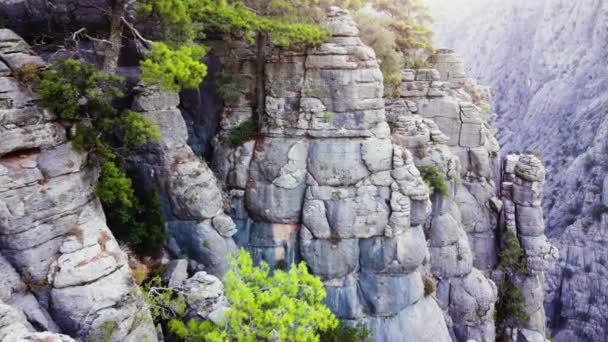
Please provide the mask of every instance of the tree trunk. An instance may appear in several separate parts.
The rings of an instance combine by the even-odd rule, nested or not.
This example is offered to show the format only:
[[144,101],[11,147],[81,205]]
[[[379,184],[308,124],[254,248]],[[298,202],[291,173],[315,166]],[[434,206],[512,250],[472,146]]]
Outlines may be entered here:
[[123,28],[122,17],[125,15],[126,11],[127,0],[115,0],[112,9],[110,21],[110,33],[108,39],[107,39],[109,43],[107,49],[104,53],[104,57],[102,69],[106,72],[114,72],[118,65],[118,61],[120,56],[120,52],[122,45],[122,38]]
[[267,33],[259,32],[256,39],[257,52],[256,61],[256,81],[255,85],[256,99],[256,118],[258,130],[259,132],[261,130],[263,123],[263,118],[265,110],[265,81],[266,49],[268,38]]

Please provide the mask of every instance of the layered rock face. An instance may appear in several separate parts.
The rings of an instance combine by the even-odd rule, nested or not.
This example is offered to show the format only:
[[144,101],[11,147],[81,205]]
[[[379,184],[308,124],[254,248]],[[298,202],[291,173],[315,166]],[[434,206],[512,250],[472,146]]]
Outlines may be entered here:
[[[266,56],[265,75],[265,113],[260,119],[260,137],[235,148],[219,140],[216,149],[216,164],[233,196],[234,215],[238,222],[240,243],[248,247],[256,259],[265,260],[278,267],[300,260],[306,261],[312,271],[323,279],[328,292],[326,303],[339,317],[363,322],[371,328],[376,341],[414,340],[419,341],[448,341],[450,337],[439,307],[432,296],[424,293],[423,275],[429,256],[422,226],[430,212],[429,193],[409,152],[391,143],[389,127],[385,118],[382,78],[374,52],[360,41],[356,25],[346,11],[335,9],[329,14],[327,26],[333,34],[330,40],[319,47],[308,51],[287,51],[274,49]],[[232,119],[235,125],[251,116],[252,110],[228,111],[224,125]]]
[[145,150],[133,157],[134,162],[146,178],[154,181],[164,200],[165,214],[167,221],[166,231],[170,238],[168,245],[172,253],[177,256],[186,256],[204,265],[206,271],[214,275],[223,276],[228,269],[227,255],[236,251],[236,246],[232,237],[236,232],[236,227],[232,219],[224,213],[224,199],[220,184],[205,162],[198,158],[187,143],[188,135],[186,124],[178,108],[179,98],[177,93],[162,92],[149,88],[142,88],[134,100],[133,108],[153,120],[159,128],[162,136],[160,143],[148,144]]
[[495,232],[498,208],[495,204],[499,202],[495,194],[492,168],[497,158],[498,147],[493,131],[486,123],[485,113],[473,103],[473,98],[465,89],[466,84],[471,89],[476,89],[463,72],[463,66],[452,51],[442,50],[432,58],[438,69],[402,70],[401,99],[387,101],[387,116],[392,129],[392,139],[401,146],[411,151],[419,170],[433,170],[446,176],[448,189],[444,195],[436,191],[432,197],[434,210],[424,226],[429,234],[430,260],[430,271],[438,280],[437,299],[444,311],[454,338],[458,340],[495,341],[493,314],[497,293],[495,284],[489,279],[489,273],[495,266],[497,253]]
[[608,204],[604,195],[607,186],[605,160],[607,132],[606,109],[608,105],[608,74],[605,65],[608,37],[605,26],[608,15],[608,3],[599,0],[574,2],[557,0],[537,1],[439,1],[434,1],[439,45],[453,47],[462,53],[471,74],[493,88],[498,119],[495,124],[500,131],[499,137],[503,149],[510,151],[535,150],[545,162],[548,174],[544,194],[545,225],[552,241],[561,251],[561,259],[549,273],[546,283],[546,305],[551,328],[559,341],[583,340],[608,341],[608,296],[599,284],[607,282],[606,264],[608,259],[605,234],[606,222],[602,217],[602,205]]
[[545,169],[540,160],[532,155],[507,155],[503,167],[503,175],[501,189],[501,198],[503,206],[501,221],[501,228],[513,232],[518,239],[524,251],[526,268],[526,273],[511,274],[507,275],[520,289],[525,299],[524,312],[528,315],[529,319],[525,325],[509,331],[513,340],[534,341],[544,341],[546,336],[545,327],[545,313],[543,305],[543,298],[544,272],[548,270],[559,257],[559,252],[547,239],[544,233],[545,229],[541,204],[541,200],[545,176]]
[[149,313],[142,309],[126,259],[105,223],[105,218],[100,204],[94,193],[97,170],[88,166],[86,154],[74,150],[66,140],[66,130],[53,116],[35,105],[36,98],[29,88],[15,78],[26,64],[44,66],[43,61],[32,54],[28,45],[11,31],[3,29],[0,33],[0,145],[0,273],[0,339],[8,341],[71,341],[68,337],[46,333],[35,333],[33,328],[55,332],[63,332],[80,339],[94,339],[97,334],[108,334],[113,341],[157,341]]

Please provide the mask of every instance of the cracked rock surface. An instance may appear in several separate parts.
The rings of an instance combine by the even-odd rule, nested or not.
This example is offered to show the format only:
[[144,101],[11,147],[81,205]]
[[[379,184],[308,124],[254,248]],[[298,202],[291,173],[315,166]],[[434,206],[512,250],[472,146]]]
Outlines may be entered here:
[[[0,299],[3,303],[0,315],[5,320],[0,326],[0,335],[6,341],[72,341],[67,337],[49,332],[62,332],[81,339],[92,338],[104,323],[113,322],[116,327],[111,335],[112,341],[156,341],[149,313],[141,308],[142,302],[133,295],[134,283],[124,255],[106,224],[101,206],[94,193],[97,171],[86,164],[87,155],[74,150],[66,140],[65,129],[55,121],[53,116],[35,105],[36,96],[11,75],[26,63],[43,66],[42,60],[33,54],[27,44],[11,31],[2,28],[0,32],[0,64],[5,65],[0,81],[0,133],[2,140],[0,150],[0,266],[3,276],[0,282]],[[5,321],[12,315],[26,318],[12,325]],[[32,328],[51,331],[36,333]]]

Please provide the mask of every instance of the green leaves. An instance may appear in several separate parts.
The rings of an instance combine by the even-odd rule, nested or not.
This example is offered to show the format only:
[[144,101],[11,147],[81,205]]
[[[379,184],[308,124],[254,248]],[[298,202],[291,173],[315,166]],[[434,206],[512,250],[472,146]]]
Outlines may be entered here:
[[38,92],[41,97],[41,105],[60,117],[67,120],[77,120],[99,116],[103,112],[115,113],[116,111],[110,102],[113,97],[123,97],[122,90],[124,79],[118,76],[97,71],[94,66],[79,60],[69,59],[65,60],[54,60],[43,74]]
[[509,278],[501,280],[498,289],[498,301],[496,305],[495,318],[497,327],[504,328],[508,326],[518,325],[522,326],[529,322],[529,315],[525,312],[526,300],[521,291]]
[[319,278],[309,273],[305,264],[293,265],[288,272],[277,270],[271,272],[268,264],[262,262],[259,267],[255,267],[249,254],[242,249],[231,262],[231,269],[225,276],[224,280],[226,296],[232,304],[226,315],[224,324],[219,326],[204,322],[189,321],[187,325],[182,322],[172,322],[169,326],[171,331],[180,337],[195,341],[252,341],[269,340],[275,338],[279,341],[320,341],[319,332],[337,328],[338,322],[334,315],[322,302],[326,294],[323,284]]
[[136,146],[144,144],[150,141],[158,141],[161,136],[160,130],[153,121],[136,112],[128,110],[125,115],[121,119],[121,124],[124,129],[124,142],[128,145]]
[[133,175],[127,175],[125,161],[131,148],[159,139],[161,135],[157,126],[149,119],[139,113],[128,110],[120,110],[116,105],[123,96],[124,78],[99,71],[94,66],[80,60],[69,59],[53,61],[47,69],[43,72],[39,90],[41,105],[72,126],[71,142],[74,147],[89,152],[90,160],[99,164],[101,169],[96,192],[102,203],[110,227],[115,234],[141,254],[157,254],[164,238],[163,232],[164,224],[162,217],[160,203],[154,193],[145,193],[142,186],[138,189],[134,188]]
[[438,170],[433,164],[428,166],[423,166],[419,168],[420,172],[425,184],[436,191],[440,194],[444,196],[448,195],[449,191],[447,181],[445,175]]
[[231,144],[237,146],[242,144],[247,141],[251,139],[252,136],[256,134],[257,130],[255,122],[248,120],[241,123],[237,126],[229,130],[228,135],[228,139]]
[[122,170],[118,168],[114,162],[107,161],[102,164],[100,178],[95,192],[102,202],[113,205],[118,205],[127,207],[131,207],[133,204],[134,195],[131,181]]
[[502,235],[501,248],[499,255],[499,259],[498,263],[499,267],[508,272],[513,273],[518,272],[523,273],[527,272],[527,268],[525,258],[524,251],[517,237],[513,231],[507,229]]
[[292,22],[266,15],[259,15],[239,1],[211,0],[146,0],[138,2],[138,10],[141,15],[156,17],[160,21],[163,41],[153,43],[151,50],[141,63],[142,79],[145,83],[158,86],[164,90],[174,91],[197,88],[207,73],[207,68],[201,60],[207,51],[198,41],[205,38],[205,32],[211,32],[222,35],[226,38],[237,37],[253,43],[258,32],[267,33],[276,44],[283,46],[299,44],[319,44],[328,37],[327,32],[314,23],[297,21]]
[[207,73],[207,66],[201,61],[207,50],[202,46],[193,44],[183,45],[176,49],[170,49],[168,45],[159,42],[153,44],[151,51],[147,54],[146,59],[141,63],[142,73],[141,79],[144,83],[152,85],[158,85],[161,89],[169,91],[178,91],[181,89],[196,89]]

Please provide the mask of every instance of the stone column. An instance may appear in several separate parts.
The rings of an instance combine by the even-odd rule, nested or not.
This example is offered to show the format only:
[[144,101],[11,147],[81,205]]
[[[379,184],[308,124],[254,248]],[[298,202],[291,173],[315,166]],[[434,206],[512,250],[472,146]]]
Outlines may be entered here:
[[503,205],[501,221],[501,226],[503,238],[507,231],[513,232],[524,250],[526,271],[504,274],[520,289],[525,301],[524,311],[529,317],[528,323],[519,326],[509,327],[508,332],[513,340],[531,342],[546,341],[545,330],[545,314],[543,304],[544,273],[559,256],[558,250],[551,245],[544,233],[545,227],[541,202],[543,187],[545,179],[545,170],[541,161],[533,155],[521,155],[511,154],[505,158],[503,166],[502,191],[501,198]]

